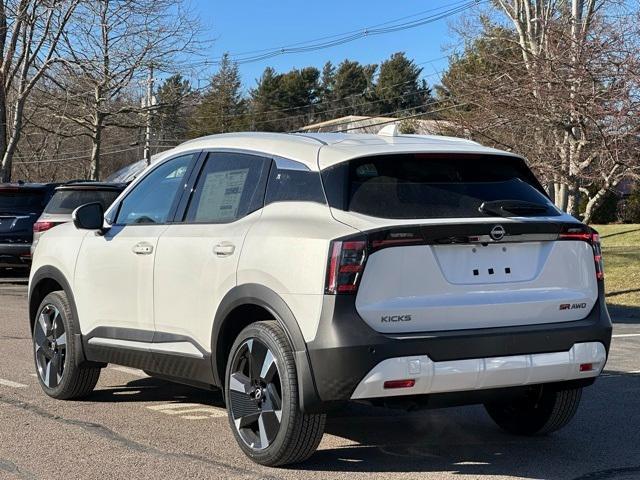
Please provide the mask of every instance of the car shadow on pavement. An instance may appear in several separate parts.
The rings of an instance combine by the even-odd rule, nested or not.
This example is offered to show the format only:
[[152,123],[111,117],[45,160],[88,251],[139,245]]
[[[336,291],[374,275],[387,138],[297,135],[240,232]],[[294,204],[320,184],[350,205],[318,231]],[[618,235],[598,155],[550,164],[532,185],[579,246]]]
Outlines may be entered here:
[[[605,375],[585,391],[576,418],[564,429],[549,436],[533,437],[519,437],[504,433],[495,426],[481,406],[477,406],[409,412],[379,408],[361,404],[350,404],[328,415],[325,433],[340,438],[323,442],[318,450],[308,461],[286,468],[308,471],[326,472],[413,473],[418,474],[443,472],[468,475],[473,478],[485,475],[510,476],[534,479],[543,478],[553,480],[604,480],[640,478],[640,424],[637,420],[637,399],[640,395],[640,374],[608,371]],[[110,386],[95,391],[84,400],[94,402],[172,402],[197,403],[225,408],[220,392],[202,390],[152,377],[147,377],[131,381],[122,386]]]
[[609,301],[607,303],[607,307],[613,322],[617,324],[640,324],[640,307],[625,305],[618,305]]
[[498,429],[481,406],[407,412],[398,412],[357,405],[351,405],[329,417],[325,433],[349,440],[350,444],[340,448],[321,448],[310,460],[294,468],[306,470],[383,473],[388,472],[444,472],[468,475],[473,478],[488,475],[557,480],[574,479],[594,480],[640,478],[640,421],[630,421],[630,416],[637,418],[637,398],[640,393],[640,375],[620,372],[610,372],[592,387],[585,390],[577,417],[564,429],[549,436],[521,437],[507,434]]
[[224,408],[224,403],[220,391],[209,391],[171,382],[156,377],[146,377],[128,382],[125,386],[111,386],[107,388],[100,388],[95,390],[84,400],[92,402],[165,402],[169,401],[189,403],[199,403]]

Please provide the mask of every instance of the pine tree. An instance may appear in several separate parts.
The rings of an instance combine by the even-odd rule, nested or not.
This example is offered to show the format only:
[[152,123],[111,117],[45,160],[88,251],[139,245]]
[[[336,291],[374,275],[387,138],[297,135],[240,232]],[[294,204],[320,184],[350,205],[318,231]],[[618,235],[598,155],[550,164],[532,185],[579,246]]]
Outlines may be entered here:
[[283,107],[286,107],[286,111],[282,113],[281,130],[286,131],[295,130],[305,125],[315,121],[315,106],[318,100],[319,82],[320,73],[315,67],[307,67],[301,70],[294,69],[287,73],[282,75],[281,80]]
[[339,66],[336,72],[333,93],[336,105],[331,108],[335,111],[330,116],[333,118],[348,115],[363,115],[378,114],[375,103],[372,105],[368,103],[375,99],[374,92],[374,76],[377,69],[377,65],[362,65],[358,62],[348,60],[344,60]]
[[431,92],[423,79],[422,83],[419,79],[422,70],[413,61],[408,59],[403,52],[397,52],[381,64],[380,71],[375,89],[377,98],[379,102],[379,109],[381,114],[402,116],[403,114],[410,113],[409,109],[424,111],[431,100]]
[[190,106],[189,101],[192,96],[192,90],[189,81],[183,78],[180,74],[169,76],[160,86],[156,94],[158,109],[156,113],[153,117],[153,130],[158,140],[164,144],[177,144],[183,141],[188,134],[188,116],[187,112]]
[[319,120],[327,120],[333,117],[333,110],[335,107],[335,93],[334,95],[336,70],[332,62],[328,61],[323,65],[318,93],[318,102],[319,104],[316,109],[316,114]]
[[196,136],[218,133],[222,133],[243,130],[247,128],[247,106],[241,90],[241,81],[237,64],[230,59],[226,52],[222,57],[218,71],[212,76],[210,86],[203,96],[196,110],[192,125],[192,133]]
[[279,121],[280,113],[273,111],[283,108],[284,103],[282,99],[283,95],[281,90],[282,76],[276,73],[272,67],[266,67],[261,77],[257,82],[257,86],[250,91],[251,100],[252,122],[252,129],[264,131],[281,131]]
[[267,67],[258,81],[256,88],[251,91],[251,100],[254,123],[253,125],[256,130],[272,131],[288,131],[295,130],[315,120],[315,105],[318,101],[320,72],[314,67],[307,67],[300,70],[294,69],[284,74],[278,74],[272,67]]

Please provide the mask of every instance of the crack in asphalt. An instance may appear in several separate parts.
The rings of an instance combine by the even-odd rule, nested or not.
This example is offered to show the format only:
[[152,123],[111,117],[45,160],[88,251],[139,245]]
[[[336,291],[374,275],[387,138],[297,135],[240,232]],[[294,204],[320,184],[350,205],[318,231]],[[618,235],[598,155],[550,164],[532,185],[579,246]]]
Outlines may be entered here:
[[[215,460],[195,454],[171,452],[164,451],[154,447],[143,444],[125,437],[100,424],[91,422],[67,418],[53,414],[37,406],[27,402],[0,395],[0,402],[35,414],[41,417],[72,426],[77,427],[134,451],[151,454],[165,458],[172,458],[178,460],[187,460],[196,461],[207,465],[226,469],[245,476],[250,476],[259,475],[256,478],[261,480],[267,478],[276,480],[276,477],[265,477],[259,472],[228,464],[222,461]],[[3,469],[3,462],[0,458],[0,470]],[[16,468],[14,464],[8,462],[9,467],[12,465]],[[22,477],[30,479],[36,477]]]
[[[573,480],[609,480],[618,478],[622,475],[635,474],[640,474],[640,465],[638,466],[623,467],[591,472],[574,478]],[[632,478],[636,478],[635,476]]]
[[19,478],[27,480],[36,480],[37,477],[32,473],[26,470],[22,469],[12,462],[8,460],[0,458],[0,472],[5,472],[16,475]]

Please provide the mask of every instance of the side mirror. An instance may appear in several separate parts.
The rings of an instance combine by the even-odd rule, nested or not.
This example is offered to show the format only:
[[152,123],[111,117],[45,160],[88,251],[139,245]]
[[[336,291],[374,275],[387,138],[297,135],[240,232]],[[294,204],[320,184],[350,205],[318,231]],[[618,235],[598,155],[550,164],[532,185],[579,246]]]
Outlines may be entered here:
[[73,222],[76,228],[81,229],[103,231],[104,221],[104,211],[101,203],[96,202],[83,205],[75,209],[72,214]]

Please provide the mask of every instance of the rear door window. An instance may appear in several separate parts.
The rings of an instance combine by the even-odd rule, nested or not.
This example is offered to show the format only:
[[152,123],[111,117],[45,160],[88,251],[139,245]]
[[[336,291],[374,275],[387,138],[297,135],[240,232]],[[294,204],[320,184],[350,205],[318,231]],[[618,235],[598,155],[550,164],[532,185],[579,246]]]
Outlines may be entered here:
[[[402,219],[459,218],[494,216],[497,208],[505,205],[518,213],[500,211],[503,216],[535,216],[553,216],[561,214],[544,193],[541,186],[522,160],[510,157],[471,155],[404,154],[369,157],[345,162],[324,170],[322,174],[326,194],[331,207],[381,218]],[[492,210],[479,208],[484,204]]]
[[262,207],[264,203],[265,187],[271,159],[250,154],[221,152],[214,152],[209,154],[197,180],[193,194],[186,212],[186,222],[193,223],[226,223],[235,221]]

